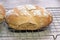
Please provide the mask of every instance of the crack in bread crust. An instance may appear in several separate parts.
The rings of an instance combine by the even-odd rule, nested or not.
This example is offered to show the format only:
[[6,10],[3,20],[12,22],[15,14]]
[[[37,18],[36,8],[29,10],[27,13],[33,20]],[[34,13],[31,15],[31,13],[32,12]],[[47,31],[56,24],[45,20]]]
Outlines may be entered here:
[[35,24],[29,23],[25,23],[20,25],[15,25],[9,24],[9,26],[16,29],[17,30],[30,30],[39,29],[35,27],[37,27],[37,25]]

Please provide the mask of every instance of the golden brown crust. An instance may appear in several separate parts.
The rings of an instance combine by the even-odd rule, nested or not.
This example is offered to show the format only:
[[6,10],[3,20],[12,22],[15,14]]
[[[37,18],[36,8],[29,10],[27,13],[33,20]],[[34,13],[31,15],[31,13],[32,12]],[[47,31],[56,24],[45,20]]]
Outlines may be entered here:
[[10,27],[16,30],[35,30],[39,29],[43,27],[45,27],[51,23],[52,21],[52,15],[46,10],[40,7],[32,5],[32,8],[31,5],[30,6],[31,8],[29,8],[28,4],[26,8],[26,6],[22,6],[22,8],[20,7],[21,8],[17,7],[12,10],[14,11],[8,12],[11,14],[7,15],[6,16],[6,22],[8,23],[9,27]]
[[4,7],[0,4],[0,24],[4,19],[5,15],[5,11]]

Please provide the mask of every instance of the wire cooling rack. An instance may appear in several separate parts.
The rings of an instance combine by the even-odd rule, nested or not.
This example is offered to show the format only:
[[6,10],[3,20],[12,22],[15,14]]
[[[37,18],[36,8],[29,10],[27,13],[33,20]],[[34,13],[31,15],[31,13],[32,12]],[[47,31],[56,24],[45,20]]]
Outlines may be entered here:
[[[9,31],[12,29],[8,29],[8,25],[7,24],[3,22],[4,23],[0,24],[1,28],[0,29],[0,40],[58,40],[58,38],[60,38],[59,34],[60,36],[60,7],[47,7],[46,9],[51,12],[51,13],[53,16],[53,21],[49,26],[48,28],[44,28],[44,30],[40,30],[33,32],[34,31],[30,32],[25,31],[27,32],[18,32],[20,33],[13,31],[14,32]],[[7,8],[7,10],[11,10],[9,9]]]

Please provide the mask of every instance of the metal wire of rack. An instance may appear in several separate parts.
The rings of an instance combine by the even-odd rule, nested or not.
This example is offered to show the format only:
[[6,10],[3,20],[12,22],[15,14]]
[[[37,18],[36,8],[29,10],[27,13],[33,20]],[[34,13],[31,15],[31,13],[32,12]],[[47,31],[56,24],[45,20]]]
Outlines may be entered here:
[[[46,27],[44,31],[37,30],[39,31],[35,32],[31,31],[33,32],[29,32],[25,31],[27,32],[21,32],[18,33],[14,32],[16,31],[12,32],[8,29],[8,25],[5,23],[0,24],[1,28],[0,29],[0,40],[58,40],[56,39],[60,37],[58,37],[60,33],[60,7],[47,7],[46,9],[52,13],[53,17],[53,21],[49,26],[47,29]],[[8,10],[11,10],[7,8],[5,8]]]

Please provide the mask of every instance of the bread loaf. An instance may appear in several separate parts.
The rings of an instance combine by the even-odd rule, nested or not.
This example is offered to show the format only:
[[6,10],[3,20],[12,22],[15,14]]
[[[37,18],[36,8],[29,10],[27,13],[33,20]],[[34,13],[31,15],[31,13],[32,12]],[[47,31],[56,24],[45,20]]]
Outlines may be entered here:
[[6,22],[8,23],[9,27],[10,27],[16,30],[35,30],[43,28],[41,27],[45,27],[48,26],[52,21],[52,15],[49,13],[51,12],[49,12],[45,9],[41,7],[33,5],[20,5],[22,6],[18,6],[14,8],[13,9],[8,11],[6,14]]
[[4,19],[5,15],[5,11],[4,7],[0,4],[0,24]]

